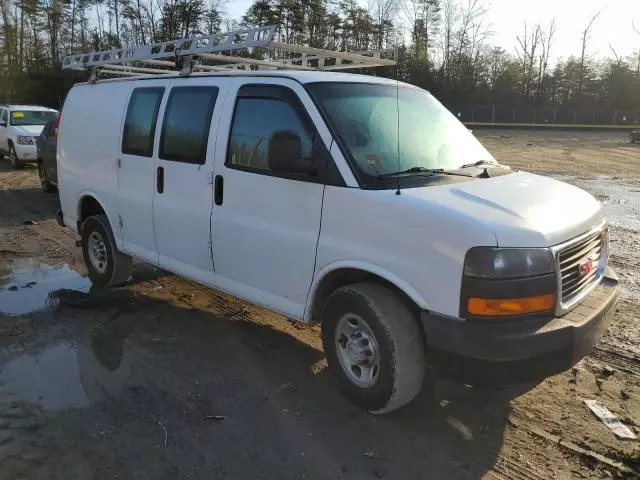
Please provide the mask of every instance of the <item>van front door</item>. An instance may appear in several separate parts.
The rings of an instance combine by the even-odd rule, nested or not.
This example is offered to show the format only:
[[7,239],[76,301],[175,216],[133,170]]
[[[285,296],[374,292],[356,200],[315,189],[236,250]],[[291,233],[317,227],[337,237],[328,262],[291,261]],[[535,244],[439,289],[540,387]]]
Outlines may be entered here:
[[300,141],[299,161],[303,164],[312,162],[319,152],[326,152],[325,147],[300,99],[305,90],[295,82],[282,79],[240,79],[234,79],[235,107],[225,109],[225,118],[221,123],[221,132],[231,130],[227,145],[221,145],[217,157],[226,157],[226,162],[216,162],[215,176],[215,203],[212,214],[212,240],[216,274],[244,285],[245,297],[258,301],[295,318],[302,318],[306,299],[314,273],[316,249],[320,228],[324,183],[323,172],[296,173],[273,145],[272,141],[277,133]]
[[117,208],[119,225],[114,229],[114,233],[119,231],[123,242],[122,247],[123,251],[153,263],[157,265],[158,259],[153,220],[153,204],[155,185],[154,143],[157,132],[156,124],[165,90],[165,82],[143,81],[144,87],[133,88],[130,96],[123,128],[121,154],[117,160],[118,182]]
[[162,121],[159,125],[161,131],[155,170],[154,210],[153,214],[160,265],[167,269],[206,283],[210,283],[213,270],[210,239],[210,219],[212,204],[212,187],[211,182],[215,149],[215,140],[224,97],[225,81],[209,77],[201,79],[195,78],[173,80],[170,84],[170,89]]

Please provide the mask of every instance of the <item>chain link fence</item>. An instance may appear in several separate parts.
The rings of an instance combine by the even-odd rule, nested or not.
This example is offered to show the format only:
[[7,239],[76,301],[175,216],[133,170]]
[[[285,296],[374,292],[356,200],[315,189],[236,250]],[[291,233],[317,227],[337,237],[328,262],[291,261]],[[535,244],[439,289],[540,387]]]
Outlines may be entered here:
[[516,124],[556,125],[597,126],[613,126],[640,125],[640,109],[603,109],[581,108],[519,106],[503,106],[492,105],[488,106],[475,106],[451,107],[450,110],[462,121],[466,123]]

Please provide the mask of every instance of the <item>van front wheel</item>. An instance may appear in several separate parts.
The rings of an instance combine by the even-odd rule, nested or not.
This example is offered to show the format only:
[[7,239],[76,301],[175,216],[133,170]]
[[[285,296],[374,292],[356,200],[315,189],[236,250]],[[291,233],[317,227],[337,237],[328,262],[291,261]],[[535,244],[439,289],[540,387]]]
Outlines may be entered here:
[[118,251],[115,244],[115,240],[107,217],[103,213],[89,217],[82,225],[83,254],[85,263],[89,273],[89,277],[93,285],[100,288],[105,288],[123,283],[129,279],[132,269],[132,258]]
[[380,414],[390,412],[407,404],[421,391],[426,369],[424,346],[418,325],[410,309],[393,291],[381,285],[373,283],[360,283],[339,288],[329,296],[322,310],[322,339],[330,370],[337,377],[345,397],[358,406],[373,413]]

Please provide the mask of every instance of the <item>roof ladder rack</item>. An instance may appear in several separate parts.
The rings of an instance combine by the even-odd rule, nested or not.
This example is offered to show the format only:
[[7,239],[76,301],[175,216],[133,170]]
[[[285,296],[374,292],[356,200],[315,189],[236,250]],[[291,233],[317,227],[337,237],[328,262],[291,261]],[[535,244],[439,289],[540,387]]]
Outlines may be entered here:
[[[182,76],[189,76],[192,72],[227,71],[239,69],[337,70],[365,68],[396,65],[397,49],[394,48],[353,53],[340,52],[279,42],[275,41],[275,25],[230,31],[222,34],[202,35],[126,48],[92,52],[87,54],[65,56],[61,68],[72,70],[91,70],[90,81],[95,81],[100,74],[120,76],[142,76],[178,73]],[[246,50],[251,56],[232,55],[233,51]]]

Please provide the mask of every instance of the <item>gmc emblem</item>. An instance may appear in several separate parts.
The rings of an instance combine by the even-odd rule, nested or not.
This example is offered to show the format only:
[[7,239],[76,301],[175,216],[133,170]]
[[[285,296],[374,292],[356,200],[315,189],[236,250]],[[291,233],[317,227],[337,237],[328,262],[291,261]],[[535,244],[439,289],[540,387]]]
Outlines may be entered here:
[[591,273],[594,267],[593,262],[591,258],[589,258],[578,264],[578,278],[582,278],[586,276],[590,273]]

